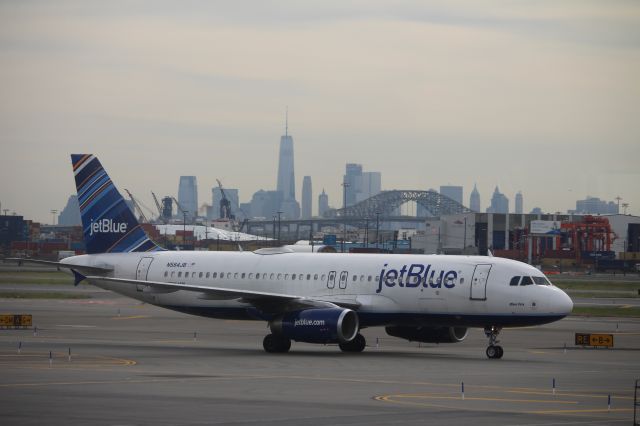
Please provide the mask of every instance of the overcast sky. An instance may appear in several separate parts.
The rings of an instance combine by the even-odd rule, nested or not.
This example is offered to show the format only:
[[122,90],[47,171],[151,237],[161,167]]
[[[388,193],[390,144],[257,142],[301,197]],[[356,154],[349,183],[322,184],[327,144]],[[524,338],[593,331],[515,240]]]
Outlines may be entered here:
[[465,205],[475,182],[485,209],[496,184],[509,197],[513,209],[515,192],[523,191],[526,212],[537,205],[546,212],[565,211],[587,195],[613,200],[617,195],[630,204],[629,213],[640,214],[640,1],[531,1],[353,2],[324,0],[319,2],[111,1],[1,1],[0,9],[0,208],[50,224],[50,209],[62,209],[69,195],[75,193],[69,153],[96,153],[119,188],[127,188],[152,207],[150,192],[177,195],[179,175],[197,175],[200,202],[211,202],[211,188],[218,177],[227,187],[240,189],[240,201],[247,201],[257,189],[275,189],[279,138],[284,131],[284,107],[289,106],[289,130],[294,139],[298,199],[303,175],[312,175],[315,213],[318,193],[325,187],[332,206],[341,206],[341,182],[346,162],[362,163],[365,170],[382,172],[383,189],[426,189],[448,184],[464,186]]

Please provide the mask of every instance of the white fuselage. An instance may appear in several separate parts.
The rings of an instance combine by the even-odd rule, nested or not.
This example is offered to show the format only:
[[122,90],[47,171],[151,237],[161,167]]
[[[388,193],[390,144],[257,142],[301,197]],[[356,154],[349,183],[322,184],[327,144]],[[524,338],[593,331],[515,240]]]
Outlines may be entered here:
[[[512,278],[518,276],[543,277],[541,272],[527,264],[502,258],[474,256],[300,253],[257,254],[253,252],[164,251],[148,253],[123,253],[84,255],[64,259],[63,263],[113,268],[112,278],[185,284],[293,295],[357,307],[361,327],[395,324],[419,324],[477,326],[517,326],[547,323],[569,315],[573,306],[571,299],[560,289],[552,285],[510,285]],[[263,319],[251,305],[237,298],[217,298],[194,291],[154,289],[148,286],[109,282],[92,279],[92,284],[152,304],[194,314],[217,318]]]

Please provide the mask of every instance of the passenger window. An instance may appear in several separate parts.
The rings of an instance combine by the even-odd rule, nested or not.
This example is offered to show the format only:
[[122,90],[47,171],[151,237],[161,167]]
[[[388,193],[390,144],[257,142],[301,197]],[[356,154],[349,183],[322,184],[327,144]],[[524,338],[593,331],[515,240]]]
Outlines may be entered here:
[[168,271],[165,271],[164,273],[164,277],[167,277],[168,275]]
[[521,286],[532,285],[533,283],[533,282],[529,276],[523,276],[520,284]]
[[324,273],[321,277],[321,280],[324,281],[325,279],[325,275]]
[[217,272],[214,272],[212,275],[213,280],[214,279],[217,278]]
[[253,279],[253,273],[249,273],[249,274],[248,278],[251,279]]
[[307,274],[307,280],[310,280],[311,278],[311,274]]
[[[296,274],[292,274],[292,280],[295,280],[296,278]],[[286,280],[286,275],[285,278]]]
[[362,282],[364,282],[365,278],[365,276],[363,275],[361,275],[360,280]]
[[207,272],[205,278],[207,278],[207,280],[210,276],[210,272]]
[[172,279],[173,278],[175,273],[175,271],[172,271],[171,274]]
[[282,279],[282,275],[280,272],[277,276],[277,279],[280,280]]
[[372,280],[372,276],[368,276],[368,280],[366,281],[371,282]]
[[274,279],[274,275],[276,274],[272,273],[270,275],[270,279],[273,280]]
[[460,284],[464,284],[464,278],[460,278]]
[[[318,280],[318,274],[314,274],[314,280]],[[324,275],[322,279],[324,282]]]
[[304,275],[303,274],[299,274],[299,280],[303,280],[304,279]]
[[230,273],[227,273],[227,278],[230,279],[232,274],[233,273],[228,272]]
[[245,273],[242,273],[241,278],[244,279],[245,277]]
[[203,276],[203,272],[199,272],[199,278],[202,278]]
[[514,276],[510,281],[510,286],[517,286],[520,280],[520,276]]
[[255,276],[256,279],[259,279],[260,278],[260,274],[258,273],[256,273]]
[[234,274],[234,279],[237,279],[239,274],[237,272],[235,273]]
[[353,280],[354,282],[357,281],[358,276],[357,275],[353,275]]
[[178,277],[179,279],[182,275],[182,273],[180,270],[178,273]]
[[378,277],[380,276],[375,276],[375,281],[378,282],[380,278]]

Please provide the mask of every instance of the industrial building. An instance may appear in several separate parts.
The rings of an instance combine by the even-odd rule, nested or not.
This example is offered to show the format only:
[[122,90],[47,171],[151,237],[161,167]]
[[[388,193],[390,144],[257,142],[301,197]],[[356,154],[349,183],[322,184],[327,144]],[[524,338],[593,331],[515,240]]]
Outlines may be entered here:
[[426,219],[426,231],[421,231],[412,237],[412,248],[428,253],[465,254],[487,254],[490,250],[495,256],[507,257],[531,263],[578,268],[596,266],[601,269],[608,265],[613,269],[621,269],[624,265],[620,261],[629,260],[627,268],[635,267],[636,260],[640,263],[640,217],[627,215],[592,216],[588,215],[544,214],[463,213]]

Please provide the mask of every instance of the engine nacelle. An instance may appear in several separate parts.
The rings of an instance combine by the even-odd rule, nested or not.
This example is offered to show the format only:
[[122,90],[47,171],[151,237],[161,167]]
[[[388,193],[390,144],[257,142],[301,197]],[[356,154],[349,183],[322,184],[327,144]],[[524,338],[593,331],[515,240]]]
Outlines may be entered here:
[[292,340],[310,343],[341,343],[348,342],[354,339],[358,332],[359,328],[359,321],[356,312],[349,309],[331,308],[321,308],[319,309],[310,309],[292,312],[287,313],[271,322],[270,326],[272,333],[284,336]]
[[460,342],[466,338],[467,334],[467,327],[447,327],[407,326],[389,326],[384,329],[391,336],[398,337],[407,340],[428,343],[455,343]]

